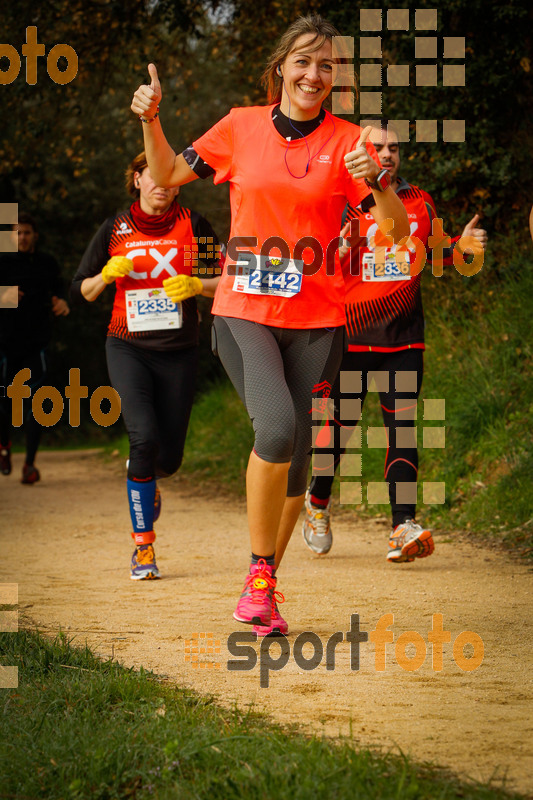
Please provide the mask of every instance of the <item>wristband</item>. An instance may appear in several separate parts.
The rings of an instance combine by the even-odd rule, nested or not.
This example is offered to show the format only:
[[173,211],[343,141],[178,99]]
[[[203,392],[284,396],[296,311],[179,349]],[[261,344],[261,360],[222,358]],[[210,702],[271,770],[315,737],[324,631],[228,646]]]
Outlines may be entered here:
[[159,115],[159,106],[158,106],[155,114],[153,117],[149,118],[139,115],[139,120],[143,123],[149,124],[155,121]]
[[391,179],[388,170],[382,169],[373,181],[369,181],[369,180],[365,178],[365,182],[368,187],[373,190],[380,192],[384,191],[391,186]]

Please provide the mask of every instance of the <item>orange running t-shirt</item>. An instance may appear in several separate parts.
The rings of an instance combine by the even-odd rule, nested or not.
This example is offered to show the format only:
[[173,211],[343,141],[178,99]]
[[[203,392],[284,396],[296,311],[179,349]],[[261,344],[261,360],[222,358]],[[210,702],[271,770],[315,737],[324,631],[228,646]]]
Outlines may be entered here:
[[[100,273],[111,256],[122,256],[131,259],[135,266],[130,273],[114,282],[115,295],[108,335],[135,343],[139,347],[160,350],[171,350],[194,346],[198,343],[198,316],[196,298],[190,297],[181,304],[182,317],[180,328],[172,317],[167,318],[168,324],[150,326],[155,317],[149,315],[147,324],[138,325],[140,315],[133,313],[136,306],[144,311],[158,310],[164,312],[174,307],[163,289],[163,279],[180,274],[213,277],[219,272],[218,258],[205,257],[198,252],[201,239],[210,238],[215,246],[218,242],[216,235],[207,221],[198,214],[175,203],[175,221],[169,220],[170,229],[160,233],[149,233],[136,219],[131,209],[108,219],[100,227],[85,252],[73,281],[71,292],[74,299],[82,300],[81,287],[84,280]],[[125,292],[140,292],[136,299]]]
[[[278,133],[272,120],[272,106],[234,109],[194,143],[193,147],[203,160],[215,170],[214,184],[229,181],[232,222],[225,269],[216,293],[213,314],[251,320],[278,327],[295,328],[335,327],[345,324],[344,282],[338,259],[337,249],[342,213],[347,201],[354,207],[370,192],[363,180],[353,180],[345,168],[344,156],[355,148],[361,132],[359,127],[328,113],[318,128],[305,138],[289,142]],[[285,274],[264,282],[259,274],[242,278],[234,273],[243,271],[232,266],[240,260],[237,251],[243,249],[259,256],[263,247],[263,258],[253,262],[262,270],[274,269],[268,262],[268,255],[285,257],[301,262],[286,269]],[[257,243],[238,248],[235,244],[235,237],[255,237]],[[369,151],[379,164],[374,148],[369,144]],[[276,248],[276,240],[281,242],[281,249]]]

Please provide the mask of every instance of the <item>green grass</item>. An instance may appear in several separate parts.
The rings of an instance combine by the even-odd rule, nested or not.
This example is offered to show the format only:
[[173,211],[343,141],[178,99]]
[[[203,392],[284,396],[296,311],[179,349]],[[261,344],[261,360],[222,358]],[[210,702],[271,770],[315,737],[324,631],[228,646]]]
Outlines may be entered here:
[[19,667],[19,688],[0,690],[0,797],[22,800],[49,798],[69,800],[111,800],[118,798],[174,800],[204,798],[211,800],[307,800],[312,797],[359,800],[447,800],[452,797],[491,800],[520,797],[498,788],[461,781],[447,772],[427,764],[420,765],[400,755],[380,754],[356,747],[352,740],[336,743],[283,730],[252,711],[218,709],[213,700],[167,684],[149,672],[123,669],[116,662],[101,662],[87,649],[73,649],[61,633],[52,643],[29,631],[0,634],[0,663]]
[[[446,449],[421,451],[421,472],[426,480],[436,480],[439,474],[445,477],[447,488],[446,505],[432,509],[432,518],[447,526],[465,528],[481,536],[509,543],[519,552],[530,553],[533,542],[533,474],[532,443],[530,420],[533,409],[531,298],[533,294],[533,265],[529,251],[508,258],[509,273],[504,278],[498,275],[496,260],[487,258],[486,271],[465,283],[454,278],[448,285],[436,286],[434,281],[425,289],[429,333],[424,396],[446,398]],[[521,261],[521,270],[516,269],[516,260]]]

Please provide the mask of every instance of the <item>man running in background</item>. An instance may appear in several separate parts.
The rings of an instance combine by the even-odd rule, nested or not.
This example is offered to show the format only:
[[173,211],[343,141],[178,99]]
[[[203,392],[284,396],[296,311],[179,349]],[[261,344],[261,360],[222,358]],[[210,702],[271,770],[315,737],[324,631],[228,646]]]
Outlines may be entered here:
[[[31,376],[27,382],[31,390],[31,395],[46,382],[46,368],[45,351],[51,336],[50,311],[56,316],[66,316],[69,312],[69,307],[64,298],[65,290],[58,264],[54,258],[36,250],[38,235],[36,221],[28,214],[20,212],[18,224],[13,226],[13,236],[18,246],[18,252],[0,254],[0,472],[7,477],[11,472],[11,401],[7,394],[7,388],[21,369],[30,368]],[[31,397],[25,401],[24,424],[26,454],[22,474],[22,484],[33,484],[41,478],[34,462],[43,429],[34,418],[31,407]]]
[[[432,555],[434,544],[431,532],[415,520],[418,462],[416,439],[416,408],[423,375],[424,321],[420,288],[421,274],[410,276],[408,266],[387,249],[386,259],[378,259],[369,245],[378,228],[363,204],[355,208],[347,206],[344,221],[352,221],[352,237],[355,228],[360,237],[351,239],[352,253],[340,252],[346,283],[346,306],[348,347],[331,394],[335,416],[320,433],[316,444],[320,452],[331,452],[331,458],[314,467],[312,480],[305,501],[306,516],[302,532],[307,546],[318,555],[328,553],[332,545],[332,532],[330,522],[330,498],[334,475],[351,435],[358,423],[366,395],[374,377],[379,394],[385,428],[388,433],[388,445],[385,463],[385,479],[388,483],[392,518],[392,528],[387,559],[397,564]],[[409,217],[411,235],[418,237],[426,248],[436,213],[434,202],[429,194],[400,177],[400,148],[397,135],[387,121],[376,121],[377,125],[369,136],[377,151],[382,167],[388,171],[392,185],[405,206]],[[485,248],[487,241],[487,233],[476,226],[479,218],[476,214],[463,230],[462,236],[472,236]],[[451,264],[452,248],[461,237],[456,237],[444,252],[444,264]],[[349,374],[349,380],[342,380],[343,373]]]

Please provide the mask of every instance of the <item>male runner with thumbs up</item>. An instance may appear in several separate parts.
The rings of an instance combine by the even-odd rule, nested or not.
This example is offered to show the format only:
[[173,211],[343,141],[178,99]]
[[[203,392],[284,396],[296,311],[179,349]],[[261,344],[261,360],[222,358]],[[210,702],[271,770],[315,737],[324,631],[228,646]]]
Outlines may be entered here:
[[[359,233],[361,240],[352,239],[352,256],[344,250],[343,269],[346,281],[346,310],[349,347],[331,393],[334,403],[334,418],[320,434],[315,452],[331,452],[331,458],[315,462],[314,476],[306,496],[306,516],[302,531],[305,542],[314,553],[325,554],[331,549],[330,500],[333,478],[351,435],[358,423],[367,390],[379,391],[388,444],[385,465],[385,480],[388,484],[392,516],[392,527],[387,558],[390,562],[401,563],[431,555],[434,545],[431,532],[415,521],[418,461],[416,441],[416,408],[423,375],[424,325],[420,286],[420,274],[412,276],[392,250],[386,250],[386,258],[378,258],[370,243],[378,228],[363,201],[357,208],[347,205],[346,218]],[[431,195],[399,177],[400,157],[398,137],[387,121],[377,122],[369,137],[376,149],[382,166],[389,174],[392,187],[406,208],[411,234],[421,240],[426,247],[433,220],[437,215]],[[464,228],[462,235],[474,237],[484,249],[487,243],[487,232],[476,226],[480,217],[476,214]],[[444,264],[451,264],[451,250],[460,237],[455,237],[448,252],[444,251]],[[347,236],[348,224],[342,234]]]

